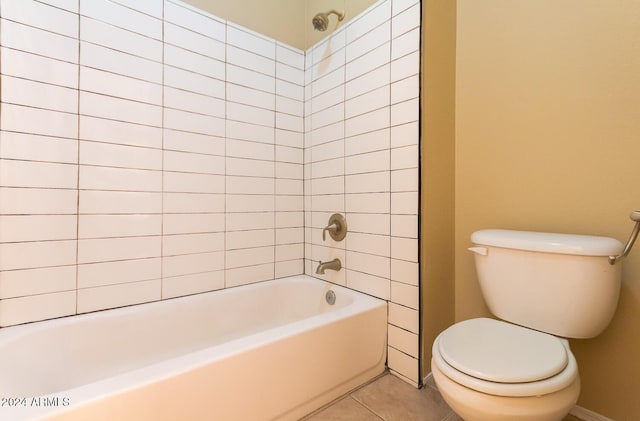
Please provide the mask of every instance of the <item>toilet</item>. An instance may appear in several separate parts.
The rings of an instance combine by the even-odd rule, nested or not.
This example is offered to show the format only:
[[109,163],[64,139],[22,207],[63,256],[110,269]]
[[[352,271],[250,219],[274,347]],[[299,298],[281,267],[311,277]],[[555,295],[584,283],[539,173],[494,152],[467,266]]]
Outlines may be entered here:
[[482,230],[473,233],[471,238],[477,274],[482,293],[491,313],[500,319],[478,318],[459,322],[440,333],[433,344],[431,367],[434,380],[444,399],[455,412],[466,421],[548,421],[564,419],[576,403],[580,392],[580,381],[577,363],[566,338],[591,338],[598,335],[607,327],[616,310],[621,282],[620,264],[609,264],[608,257],[618,255],[624,247],[618,240],[606,237],[505,230]]

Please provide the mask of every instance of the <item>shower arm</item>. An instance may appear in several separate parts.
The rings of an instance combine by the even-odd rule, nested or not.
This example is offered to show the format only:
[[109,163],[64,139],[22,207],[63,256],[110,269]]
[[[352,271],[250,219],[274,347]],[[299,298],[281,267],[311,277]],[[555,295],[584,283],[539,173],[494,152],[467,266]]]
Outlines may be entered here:
[[344,19],[345,15],[343,12],[336,11],[334,8],[326,13],[327,15],[334,14],[338,17],[338,21],[342,21]]
[[636,223],[629,238],[621,254],[614,256],[609,256],[609,264],[613,265],[628,255],[630,251],[634,244],[637,237],[640,232],[640,211],[633,211],[630,215],[630,219]]

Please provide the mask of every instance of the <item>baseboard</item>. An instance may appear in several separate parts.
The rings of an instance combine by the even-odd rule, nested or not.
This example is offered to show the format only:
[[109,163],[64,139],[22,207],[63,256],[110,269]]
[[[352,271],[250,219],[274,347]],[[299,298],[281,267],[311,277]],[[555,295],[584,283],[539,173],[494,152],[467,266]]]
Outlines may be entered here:
[[575,406],[570,412],[570,414],[581,420],[586,421],[614,421],[609,418],[579,406]]
[[422,387],[429,385],[431,385],[435,386],[435,382],[433,379],[432,372],[429,372],[422,380]]

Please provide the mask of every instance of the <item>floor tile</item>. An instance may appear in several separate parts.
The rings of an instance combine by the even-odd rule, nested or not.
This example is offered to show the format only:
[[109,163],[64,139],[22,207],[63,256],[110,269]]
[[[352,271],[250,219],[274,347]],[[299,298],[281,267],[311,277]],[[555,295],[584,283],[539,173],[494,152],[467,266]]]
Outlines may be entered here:
[[464,421],[463,419],[454,412],[452,410],[451,414],[446,417],[443,421]]
[[[391,374],[385,374],[333,403],[304,418],[303,421],[464,421],[451,410],[440,394],[435,383],[431,377],[427,378],[423,389],[417,389]],[[561,421],[581,421],[580,419],[572,415],[568,415]]]
[[417,389],[392,375],[387,375],[354,392],[351,396],[383,419],[389,421],[441,421],[453,412],[435,389],[428,387]]
[[381,421],[381,419],[373,413],[349,396],[307,418],[304,418],[305,421]]

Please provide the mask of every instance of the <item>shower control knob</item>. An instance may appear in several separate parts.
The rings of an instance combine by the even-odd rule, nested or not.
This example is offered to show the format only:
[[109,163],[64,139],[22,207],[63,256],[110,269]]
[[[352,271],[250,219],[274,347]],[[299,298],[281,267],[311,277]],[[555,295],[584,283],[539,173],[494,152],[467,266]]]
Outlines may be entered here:
[[345,218],[341,214],[335,213],[329,218],[328,225],[323,229],[322,233],[322,237],[323,241],[326,241],[326,232],[329,232],[329,234],[334,241],[340,241],[344,239],[346,235],[347,231],[347,224]]

